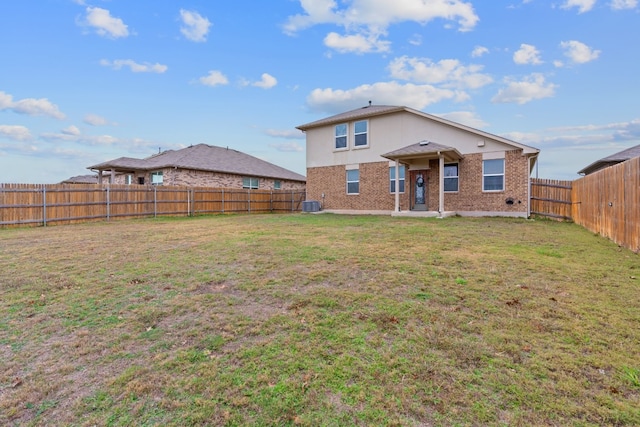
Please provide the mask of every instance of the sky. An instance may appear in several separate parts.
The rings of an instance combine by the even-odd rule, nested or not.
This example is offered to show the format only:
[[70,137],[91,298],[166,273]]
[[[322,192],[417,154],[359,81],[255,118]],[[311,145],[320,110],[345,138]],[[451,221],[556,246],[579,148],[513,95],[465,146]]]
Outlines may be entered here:
[[86,167],[120,157],[144,158],[158,152],[203,143],[235,149],[305,175],[305,138],[296,126],[367,105],[402,105],[433,114],[540,149],[540,159],[532,175],[551,179],[576,179],[578,170],[604,157],[640,143],[640,8],[637,0],[392,0],[0,0],[0,183],[56,183],[70,177],[92,173]]

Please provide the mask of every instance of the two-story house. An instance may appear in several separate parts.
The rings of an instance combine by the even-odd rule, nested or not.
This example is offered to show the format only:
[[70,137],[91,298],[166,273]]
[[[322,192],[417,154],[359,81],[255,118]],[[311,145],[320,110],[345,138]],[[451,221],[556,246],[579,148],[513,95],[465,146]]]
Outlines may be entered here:
[[398,214],[409,212],[425,212],[434,216],[458,215],[475,216],[505,216],[528,217],[530,212],[530,176],[540,150],[511,140],[403,106],[370,105],[364,107],[298,126],[306,135],[307,199],[319,201],[323,210],[372,211],[386,211]]

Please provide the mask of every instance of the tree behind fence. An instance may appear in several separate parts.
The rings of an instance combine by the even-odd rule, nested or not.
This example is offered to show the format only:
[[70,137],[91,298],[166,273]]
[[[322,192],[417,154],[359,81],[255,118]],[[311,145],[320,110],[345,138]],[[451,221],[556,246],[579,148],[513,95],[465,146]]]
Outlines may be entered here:
[[292,212],[300,211],[305,197],[305,191],[267,190],[250,190],[215,188],[121,185],[88,185],[66,184],[39,185],[29,184],[0,184],[0,226],[65,224],[104,220],[162,216],[186,216],[221,213],[243,213]]

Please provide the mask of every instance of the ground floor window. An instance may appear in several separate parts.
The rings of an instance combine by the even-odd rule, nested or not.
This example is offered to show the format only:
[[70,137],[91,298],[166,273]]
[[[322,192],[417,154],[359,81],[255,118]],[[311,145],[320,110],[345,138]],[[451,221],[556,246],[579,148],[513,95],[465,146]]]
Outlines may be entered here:
[[243,189],[258,189],[259,187],[259,178],[253,177],[243,177]]
[[458,167],[458,163],[454,163],[450,164],[444,164],[444,192],[458,192],[459,176]]
[[[400,165],[398,170],[399,174],[399,180],[398,178],[399,185],[398,189],[399,193],[404,193],[405,189],[405,165]],[[390,177],[390,192],[395,194],[396,190],[396,174],[395,170],[396,170],[395,166],[391,166],[389,169]]]
[[161,171],[151,172],[151,184],[154,185],[162,185],[163,183],[163,172]]
[[274,182],[273,186],[274,190],[280,190],[282,188],[281,181],[279,180],[274,180]]
[[125,184],[127,185],[131,185],[133,182],[133,175],[129,174],[128,173],[125,177]]
[[347,190],[347,194],[359,194],[359,172],[358,168],[353,170],[347,170],[346,173]]
[[504,173],[505,169],[504,165],[505,159],[492,159],[483,161],[483,191],[504,191]]

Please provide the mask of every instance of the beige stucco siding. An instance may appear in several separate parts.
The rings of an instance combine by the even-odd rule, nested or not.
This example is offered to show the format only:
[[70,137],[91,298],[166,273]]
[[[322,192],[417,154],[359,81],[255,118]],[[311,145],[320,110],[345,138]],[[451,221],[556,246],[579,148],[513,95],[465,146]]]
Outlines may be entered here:
[[425,140],[456,148],[462,154],[476,153],[512,150],[513,146],[504,143],[490,138],[485,138],[475,133],[440,123],[404,111],[381,116],[375,116],[368,119],[368,133],[369,145],[365,148],[353,147],[354,122],[349,122],[348,137],[348,147],[344,150],[335,150],[335,144],[334,125],[310,129],[306,131],[307,146],[307,167],[312,168],[343,164],[355,164],[381,161],[382,154]]

